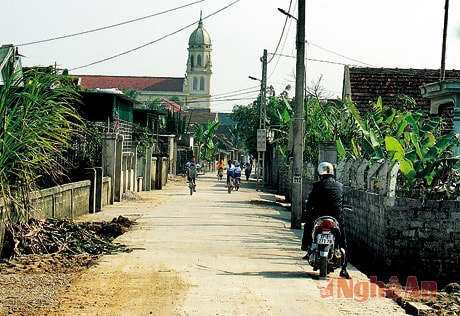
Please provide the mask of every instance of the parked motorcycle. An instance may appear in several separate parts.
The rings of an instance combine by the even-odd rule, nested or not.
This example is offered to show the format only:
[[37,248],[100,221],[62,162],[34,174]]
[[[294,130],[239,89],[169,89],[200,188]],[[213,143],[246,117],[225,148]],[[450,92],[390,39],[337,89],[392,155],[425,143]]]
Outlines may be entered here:
[[346,260],[344,248],[340,248],[338,241],[340,240],[340,229],[338,221],[334,217],[328,216],[323,216],[316,219],[312,231],[312,238],[313,242],[311,246],[311,252],[308,260],[314,271],[319,270],[319,277],[326,277],[328,273],[332,272],[337,268],[341,267],[343,262]]

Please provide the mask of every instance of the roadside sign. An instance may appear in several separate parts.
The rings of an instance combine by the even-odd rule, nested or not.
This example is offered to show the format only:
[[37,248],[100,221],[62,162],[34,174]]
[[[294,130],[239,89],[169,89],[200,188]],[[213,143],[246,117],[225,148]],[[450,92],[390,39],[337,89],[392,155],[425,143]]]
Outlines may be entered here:
[[257,129],[257,151],[261,152],[265,152],[266,150],[266,129]]

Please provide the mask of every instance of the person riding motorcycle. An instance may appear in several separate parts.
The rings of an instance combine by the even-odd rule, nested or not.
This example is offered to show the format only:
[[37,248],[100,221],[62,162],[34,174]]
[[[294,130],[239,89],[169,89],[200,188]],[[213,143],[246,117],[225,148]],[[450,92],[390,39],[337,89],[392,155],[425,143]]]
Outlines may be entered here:
[[233,181],[235,165],[234,165],[232,160],[228,160],[228,163],[226,167],[225,165],[225,168],[227,172],[227,185],[232,185],[233,187],[233,184],[229,182]]
[[195,157],[193,156],[192,156],[190,161],[185,164],[187,177],[187,181],[193,183],[193,191],[196,192],[196,182],[197,170],[199,169],[200,165],[195,161]]
[[[343,215],[343,203],[344,199],[343,190],[343,184],[333,178],[334,173],[334,169],[332,164],[328,162],[321,162],[318,167],[318,172],[320,181],[313,183],[313,187],[309,195],[302,213],[302,222],[305,222],[301,249],[308,252],[302,259],[308,260],[311,249],[312,239],[312,231],[315,220],[321,216],[332,216],[339,222],[341,234],[338,237],[339,245],[347,252],[347,244],[345,230],[345,225]],[[346,269],[347,265],[347,260],[345,259],[341,267],[340,276],[349,279],[350,277]]]
[[[237,162],[235,163],[234,174],[234,185],[237,186],[237,190],[239,187],[240,182],[241,184],[241,176],[242,170],[239,162]],[[236,185],[238,184],[238,186]],[[238,183],[237,182],[238,180]]]

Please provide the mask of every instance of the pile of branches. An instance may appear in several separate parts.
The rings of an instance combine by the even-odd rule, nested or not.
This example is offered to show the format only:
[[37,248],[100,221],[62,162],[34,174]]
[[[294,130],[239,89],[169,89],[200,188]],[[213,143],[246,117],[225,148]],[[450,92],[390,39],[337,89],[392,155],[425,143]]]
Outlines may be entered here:
[[124,246],[113,242],[114,239],[128,230],[134,222],[122,216],[120,216],[109,222],[90,222],[76,223],[67,218],[61,219],[51,218],[44,220],[31,219],[27,222],[6,225],[5,238],[1,257],[10,259],[24,255],[37,254],[54,254],[75,255],[88,254],[92,256],[98,256],[104,254],[110,254],[127,250]]

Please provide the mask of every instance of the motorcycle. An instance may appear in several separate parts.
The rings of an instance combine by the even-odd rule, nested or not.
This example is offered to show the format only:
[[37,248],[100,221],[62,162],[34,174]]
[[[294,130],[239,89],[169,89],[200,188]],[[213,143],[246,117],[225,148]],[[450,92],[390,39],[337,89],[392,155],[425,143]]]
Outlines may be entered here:
[[337,268],[341,267],[346,258],[346,254],[343,248],[340,248],[338,241],[340,234],[340,229],[338,221],[334,217],[328,216],[323,216],[316,219],[312,231],[312,239],[311,252],[308,261],[315,271],[319,269],[319,277],[326,277],[328,273],[332,272]]
[[241,181],[241,172],[235,172],[234,177],[234,187],[236,191],[238,191],[240,187]]
[[221,181],[223,177],[223,168],[219,168],[218,173],[217,177],[218,175],[218,180]]
[[230,194],[234,187],[234,180],[233,173],[229,173],[228,175],[227,186],[228,193]]
[[251,171],[250,167],[246,167],[245,170],[246,181],[249,181],[249,176],[250,178]]
[[193,192],[196,192],[196,186],[195,181],[196,180],[192,179],[189,181],[189,185],[190,195],[193,195]]

